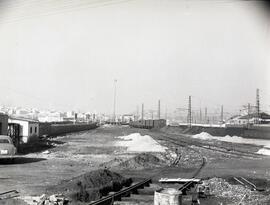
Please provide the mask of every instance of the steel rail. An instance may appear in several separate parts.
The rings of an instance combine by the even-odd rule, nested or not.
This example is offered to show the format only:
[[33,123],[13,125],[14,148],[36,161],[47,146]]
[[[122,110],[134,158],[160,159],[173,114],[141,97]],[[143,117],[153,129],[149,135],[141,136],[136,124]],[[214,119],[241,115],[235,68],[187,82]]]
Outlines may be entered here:
[[243,177],[233,177],[238,183],[245,187],[249,187],[253,190],[260,191],[264,191],[265,189],[257,187],[256,185],[245,178]]
[[239,151],[241,150],[228,151],[228,149],[226,147],[218,146],[209,145],[209,144],[201,142],[193,142],[195,141],[188,142],[184,140],[173,138],[175,137],[170,137],[167,135],[161,135],[165,138],[172,142],[172,143],[176,144],[175,140],[176,141],[179,143],[183,143],[179,146],[191,146],[191,145],[205,149],[206,149],[219,152],[236,156],[241,156],[257,158],[262,157],[262,155],[260,154],[249,152]]
[[[206,164],[207,161],[205,157],[203,157],[203,161],[200,167],[199,168],[195,173],[194,175],[193,173],[192,179],[194,179],[197,175],[198,177],[198,175]],[[184,182],[183,186],[181,186],[178,190],[182,191],[183,192],[191,186],[192,186],[194,182],[193,181],[189,181],[185,183]]]
[[94,205],[109,204],[113,204],[114,201],[124,196],[130,195],[133,192],[137,191],[137,189],[146,185],[150,183],[151,183],[151,179],[149,178],[150,179],[146,179],[136,184],[126,188],[108,196],[106,196],[102,198],[90,203],[89,205]]
[[[2,200],[18,197],[19,196],[18,193],[20,193],[16,190],[12,190],[8,191],[0,193],[0,200]],[[6,195],[8,196],[5,196]]]
[[0,193],[0,195],[3,195],[11,193],[20,193],[16,190],[11,190],[9,191]]
[[[151,178],[148,178],[136,184],[119,191],[110,195],[104,197],[95,201],[92,202],[88,205],[111,205],[113,204],[115,200],[119,199],[122,197],[130,195],[132,192],[136,192],[140,187],[145,187],[143,186],[152,182]],[[198,151],[188,146],[188,144],[182,145],[184,144],[180,144],[178,140],[176,139],[170,139],[171,143],[173,141],[173,143],[179,146],[183,146],[188,148],[198,153],[202,158],[202,163],[201,165],[192,177],[193,178],[194,178],[199,174],[202,169],[206,164],[206,158],[201,155]],[[178,155],[177,157],[173,163],[170,165],[176,165],[179,160],[180,160]],[[189,181],[184,184],[183,187],[189,183],[194,183]],[[179,190],[184,190],[180,188]],[[166,166],[164,169],[167,168]],[[154,176],[157,175],[156,173]]]

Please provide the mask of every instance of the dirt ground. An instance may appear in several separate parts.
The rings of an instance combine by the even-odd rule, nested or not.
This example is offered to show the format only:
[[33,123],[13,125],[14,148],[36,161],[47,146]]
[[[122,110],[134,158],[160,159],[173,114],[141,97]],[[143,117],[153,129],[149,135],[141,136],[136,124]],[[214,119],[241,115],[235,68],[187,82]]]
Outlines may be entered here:
[[[152,177],[155,182],[162,177],[173,177],[180,178],[191,177],[201,163],[201,156],[207,157],[207,163],[197,177],[205,179],[216,177],[225,179],[234,176],[242,176],[255,180],[263,180],[264,187],[269,187],[269,182],[265,179],[270,179],[270,157],[264,156],[244,157],[231,155],[221,152],[217,152],[193,146],[191,148],[181,147],[167,140],[168,136],[176,140],[181,139],[189,140],[188,136],[184,136],[141,129],[131,128],[125,126],[117,127],[101,127],[94,130],[62,136],[52,139],[56,142],[54,147],[45,151],[22,155],[17,158],[14,163],[4,161],[0,161],[0,193],[11,190],[17,190],[21,198],[28,196],[38,196],[46,192],[47,188],[60,182],[99,168],[109,168],[127,177],[140,178],[145,177]],[[117,146],[117,142],[121,141],[117,136],[125,136],[134,133],[139,133],[142,135],[149,135],[163,146],[168,148],[166,153],[154,153],[150,158],[155,162],[151,165],[144,155],[134,158],[140,153],[129,151],[125,147]],[[242,151],[256,150],[257,146],[253,146],[239,145]],[[176,160],[180,155],[179,162],[174,166],[168,166]],[[223,146],[236,146],[225,142]],[[0,204],[9,204],[9,203],[2,200]],[[10,204],[17,204],[13,200]],[[145,162],[145,166],[140,163]],[[161,168],[166,166],[166,169]]]

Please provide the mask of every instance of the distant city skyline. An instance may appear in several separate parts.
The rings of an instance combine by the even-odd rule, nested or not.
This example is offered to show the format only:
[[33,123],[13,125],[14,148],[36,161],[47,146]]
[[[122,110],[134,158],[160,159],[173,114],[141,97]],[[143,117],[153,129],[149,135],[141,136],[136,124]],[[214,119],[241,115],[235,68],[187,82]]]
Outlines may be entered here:
[[[116,114],[120,114],[136,112],[137,107],[144,103],[145,110],[157,109],[159,98],[161,102],[161,110],[163,115],[166,107],[169,113],[177,108],[188,107],[188,96],[192,95],[192,105],[195,109],[207,107],[211,110],[217,110],[224,104],[224,111],[235,112],[248,103],[255,104],[256,88],[260,89],[261,102],[263,110],[270,110],[270,48],[270,19],[257,1],[204,1],[158,1],[154,0],[142,1],[128,1],[106,5],[87,0],[73,2],[68,9],[64,1],[42,1],[30,2],[13,1],[1,1],[0,8],[0,104],[7,105],[66,111],[70,110],[91,111],[102,113],[113,114],[114,79],[117,79]],[[14,2],[20,3],[15,6]]]

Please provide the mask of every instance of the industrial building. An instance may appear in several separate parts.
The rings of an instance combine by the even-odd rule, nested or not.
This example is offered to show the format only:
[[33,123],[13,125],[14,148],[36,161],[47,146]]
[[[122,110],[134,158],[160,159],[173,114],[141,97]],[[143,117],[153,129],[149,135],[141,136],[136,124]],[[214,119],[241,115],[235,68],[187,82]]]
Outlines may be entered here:
[[249,114],[241,116],[241,115],[231,117],[227,122],[226,124],[229,125],[239,125],[256,124],[270,124],[270,115],[266,113],[262,112],[258,114],[256,113]]

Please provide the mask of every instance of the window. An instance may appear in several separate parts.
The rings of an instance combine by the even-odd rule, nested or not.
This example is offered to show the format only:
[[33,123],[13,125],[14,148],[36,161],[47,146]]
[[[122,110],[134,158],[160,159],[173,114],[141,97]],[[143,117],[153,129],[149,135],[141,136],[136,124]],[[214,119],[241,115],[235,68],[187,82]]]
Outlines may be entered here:
[[35,133],[37,133],[37,127],[35,127]]
[[30,134],[32,134],[32,127],[30,127]]

